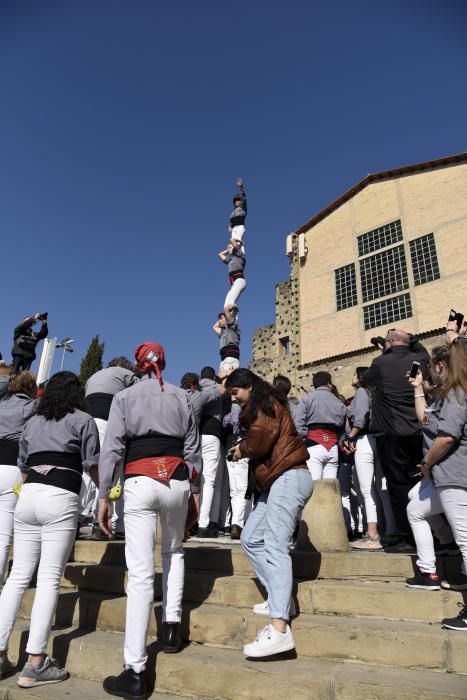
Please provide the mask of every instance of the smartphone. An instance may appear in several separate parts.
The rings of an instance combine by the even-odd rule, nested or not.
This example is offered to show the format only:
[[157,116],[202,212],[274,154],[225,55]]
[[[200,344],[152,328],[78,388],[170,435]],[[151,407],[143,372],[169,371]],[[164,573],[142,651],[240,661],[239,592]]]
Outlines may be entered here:
[[456,313],[456,319],[455,319],[458,325],[458,326],[459,331],[462,327],[464,319],[464,315],[460,313]]
[[420,362],[414,361],[412,364],[410,371],[409,376],[411,379],[415,379],[420,368]]

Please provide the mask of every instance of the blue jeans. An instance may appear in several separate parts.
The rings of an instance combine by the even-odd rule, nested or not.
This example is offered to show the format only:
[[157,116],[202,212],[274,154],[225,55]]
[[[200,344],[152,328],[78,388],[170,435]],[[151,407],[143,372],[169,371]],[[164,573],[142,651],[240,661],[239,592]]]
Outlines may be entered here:
[[275,480],[267,493],[263,493],[256,503],[246,523],[241,536],[241,543],[254,568],[259,579],[267,591],[271,618],[289,620],[289,607],[293,584],[292,563],[289,551],[289,543],[293,535],[299,511],[305,506],[312,493],[312,478],[308,469],[290,469]]

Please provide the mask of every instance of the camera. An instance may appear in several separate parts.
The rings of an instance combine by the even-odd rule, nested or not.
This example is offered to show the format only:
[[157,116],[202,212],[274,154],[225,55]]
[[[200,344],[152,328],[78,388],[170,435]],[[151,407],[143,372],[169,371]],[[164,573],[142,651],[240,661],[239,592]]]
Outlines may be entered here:
[[457,312],[453,309],[451,309],[450,312],[448,319],[448,323],[451,322],[455,322],[457,325],[459,331],[462,327],[464,319],[464,315],[461,313]]
[[43,321],[47,321],[48,316],[48,312],[44,312],[38,316],[37,320]]
[[[244,437],[241,433],[234,440],[230,448],[234,447],[239,444],[243,441]],[[226,456],[226,460],[230,462],[233,461],[233,454],[229,449]]]
[[412,363],[410,371],[409,376],[411,379],[415,379],[420,368],[420,362],[414,361]]
[[386,343],[385,339],[381,336],[376,336],[378,337],[372,337],[370,341],[372,345],[373,345],[379,349],[384,349],[385,343]]

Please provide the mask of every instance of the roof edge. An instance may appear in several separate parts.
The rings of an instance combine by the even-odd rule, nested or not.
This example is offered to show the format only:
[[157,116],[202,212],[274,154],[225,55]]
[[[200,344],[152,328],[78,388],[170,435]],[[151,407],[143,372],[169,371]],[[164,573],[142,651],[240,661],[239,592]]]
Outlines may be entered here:
[[298,235],[304,233],[331,214],[334,211],[371,183],[378,181],[421,171],[458,163],[467,162],[467,152],[461,153],[436,159],[385,171],[369,174],[363,179],[327,206],[311,219],[300,227],[295,230],[292,235]]

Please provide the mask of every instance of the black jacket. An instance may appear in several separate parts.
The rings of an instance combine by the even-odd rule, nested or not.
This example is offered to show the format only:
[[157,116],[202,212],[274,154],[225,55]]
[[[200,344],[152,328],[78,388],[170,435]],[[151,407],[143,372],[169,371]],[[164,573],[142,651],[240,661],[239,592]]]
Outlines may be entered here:
[[[37,343],[48,335],[48,326],[45,322],[37,333],[32,330],[35,320],[34,318],[29,318],[17,326],[14,330],[14,345],[12,351],[12,355],[19,355],[23,357],[27,360],[33,361],[36,357],[35,350]],[[20,336],[27,336],[32,339],[30,345],[22,347],[18,343]]]
[[364,376],[363,385],[374,389],[370,422],[370,433],[407,436],[420,432],[421,427],[418,421],[415,410],[414,391],[407,378],[407,373],[410,369],[413,361],[420,361],[422,370],[426,367],[429,357],[424,347],[419,345],[417,351],[413,351],[407,346],[394,346],[375,359]]

